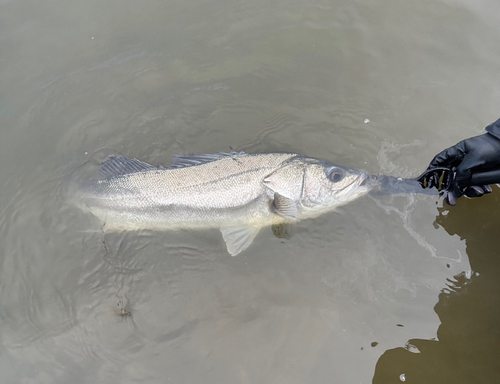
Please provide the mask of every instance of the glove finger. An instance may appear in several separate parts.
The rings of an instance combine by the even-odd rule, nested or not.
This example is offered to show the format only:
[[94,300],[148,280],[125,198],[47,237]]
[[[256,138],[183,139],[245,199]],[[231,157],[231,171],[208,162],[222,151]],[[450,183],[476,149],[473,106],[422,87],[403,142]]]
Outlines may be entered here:
[[492,193],[492,188],[488,185],[483,185],[482,188],[484,189],[484,193],[487,194]]
[[471,174],[472,174],[471,170],[468,166],[466,161],[463,161],[457,168],[453,188],[453,192],[456,198],[458,198],[463,195],[465,190],[470,186]]
[[458,165],[463,158],[465,154],[464,142],[460,142],[454,146],[448,148],[444,150],[435,156],[431,161],[429,165],[428,170],[436,167],[450,167]]
[[474,198],[483,196],[485,193],[485,191],[482,186],[473,186],[469,187],[465,190],[464,195],[470,198]]
[[444,199],[447,204],[451,206],[455,206],[457,201],[457,199],[452,191],[448,191],[450,192],[446,192],[445,195]]

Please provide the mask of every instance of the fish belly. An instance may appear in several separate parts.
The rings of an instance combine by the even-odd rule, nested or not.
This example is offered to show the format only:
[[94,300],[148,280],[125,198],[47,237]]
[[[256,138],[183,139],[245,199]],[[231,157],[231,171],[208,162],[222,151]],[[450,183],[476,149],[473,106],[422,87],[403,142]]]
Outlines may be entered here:
[[240,207],[202,209],[183,205],[134,206],[125,200],[120,204],[109,205],[95,204],[89,206],[90,211],[104,223],[104,229],[108,231],[139,230],[143,229],[160,230],[193,229],[215,228],[233,226],[246,226],[261,227],[268,226],[281,221],[281,218],[271,211],[268,196],[262,195],[253,201]]

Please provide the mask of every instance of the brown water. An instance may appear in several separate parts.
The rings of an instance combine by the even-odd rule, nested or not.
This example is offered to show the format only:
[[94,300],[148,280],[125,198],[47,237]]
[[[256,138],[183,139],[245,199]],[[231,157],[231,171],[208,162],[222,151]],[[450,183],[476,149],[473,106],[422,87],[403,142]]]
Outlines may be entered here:
[[295,151],[374,173],[416,177],[440,149],[477,133],[500,116],[500,3],[496,1],[249,1],[17,1],[1,0],[0,5],[0,212],[0,383],[401,383],[494,383],[500,376],[500,322],[499,191],[478,200],[463,200],[449,211],[432,196],[364,197],[338,211],[298,224],[290,240],[276,239],[270,230],[262,232],[249,249],[233,259],[227,254],[219,231],[146,232],[105,235],[105,248],[99,222],[64,202],[61,193],[65,177],[101,147],[156,164],[168,164],[173,153],[230,151]]

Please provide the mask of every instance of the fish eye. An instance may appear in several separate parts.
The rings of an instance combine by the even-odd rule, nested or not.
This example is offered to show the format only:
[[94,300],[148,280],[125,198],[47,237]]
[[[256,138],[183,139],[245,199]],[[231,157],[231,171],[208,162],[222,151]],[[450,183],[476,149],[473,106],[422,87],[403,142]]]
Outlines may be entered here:
[[328,174],[328,178],[333,182],[339,182],[344,176],[343,172],[339,168],[333,167],[329,169]]

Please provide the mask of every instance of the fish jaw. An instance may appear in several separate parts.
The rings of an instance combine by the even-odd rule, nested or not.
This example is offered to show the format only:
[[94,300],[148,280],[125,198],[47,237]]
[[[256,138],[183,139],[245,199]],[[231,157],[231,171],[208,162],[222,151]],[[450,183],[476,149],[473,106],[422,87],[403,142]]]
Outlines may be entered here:
[[358,178],[352,183],[340,191],[339,190],[337,198],[341,205],[346,204],[368,193],[372,189],[371,185],[367,182],[369,175],[364,171],[360,171]]

